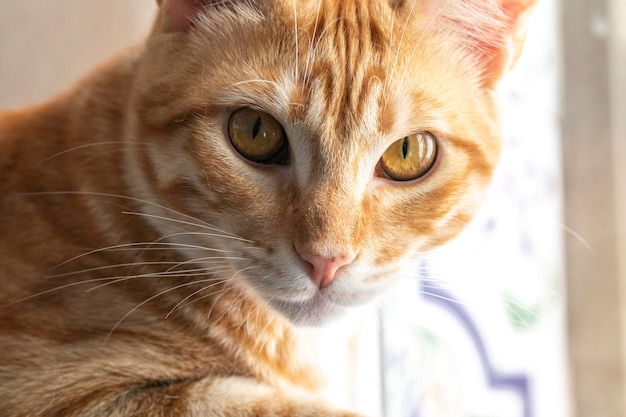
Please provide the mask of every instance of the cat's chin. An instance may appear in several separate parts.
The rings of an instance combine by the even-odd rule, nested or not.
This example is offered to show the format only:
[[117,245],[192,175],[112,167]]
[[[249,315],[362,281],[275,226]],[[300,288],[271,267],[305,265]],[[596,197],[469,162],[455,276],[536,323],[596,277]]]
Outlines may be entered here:
[[274,310],[287,318],[290,322],[296,326],[305,327],[319,327],[333,322],[340,319],[346,315],[351,308],[337,304],[320,294],[318,294],[312,298],[305,301],[300,300],[296,301],[291,301],[276,299],[269,300],[269,303]]

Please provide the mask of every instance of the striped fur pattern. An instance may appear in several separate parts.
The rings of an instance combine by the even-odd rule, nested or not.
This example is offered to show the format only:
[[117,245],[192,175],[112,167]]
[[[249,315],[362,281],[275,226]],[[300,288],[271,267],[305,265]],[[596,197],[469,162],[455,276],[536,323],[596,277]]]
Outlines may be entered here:
[[[353,313],[376,298],[399,276],[403,275],[414,258],[456,236],[478,208],[501,148],[494,92],[497,82],[518,54],[530,0],[232,0],[228,1],[160,0],[161,10],[149,39],[102,66],[72,90],[42,105],[0,115],[0,417],[60,416],[246,416],[357,416],[332,402],[351,397],[350,364]],[[288,139],[289,162],[281,165],[261,165],[242,158],[228,141],[228,115],[243,107],[269,113],[281,124]],[[417,180],[398,182],[379,174],[379,159],[391,144],[415,132],[430,132],[438,143],[437,158],[428,173]],[[318,266],[329,269],[322,284],[312,279]]]

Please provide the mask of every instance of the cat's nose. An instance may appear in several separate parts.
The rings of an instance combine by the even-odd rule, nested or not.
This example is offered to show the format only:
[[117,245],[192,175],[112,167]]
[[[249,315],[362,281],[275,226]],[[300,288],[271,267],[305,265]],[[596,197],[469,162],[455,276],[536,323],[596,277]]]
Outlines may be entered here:
[[323,289],[329,286],[335,279],[338,270],[342,267],[351,263],[357,255],[352,251],[338,252],[330,256],[323,256],[309,250],[298,250],[298,253],[309,269],[308,274],[310,279],[318,288]]

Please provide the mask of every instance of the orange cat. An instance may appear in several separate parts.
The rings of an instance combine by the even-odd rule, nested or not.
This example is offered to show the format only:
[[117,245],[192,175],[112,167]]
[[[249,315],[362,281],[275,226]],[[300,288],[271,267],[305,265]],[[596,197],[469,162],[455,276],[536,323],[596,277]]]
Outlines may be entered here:
[[161,0],[159,16],[148,41],[100,68],[71,91],[43,105],[0,116],[0,416],[355,416],[323,398],[347,396],[352,388],[341,370],[329,365],[334,358],[350,356],[349,311],[376,298],[417,255],[453,238],[472,217],[488,184],[500,147],[494,91],[497,81],[515,61],[523,40],[523,25],[534,0]]

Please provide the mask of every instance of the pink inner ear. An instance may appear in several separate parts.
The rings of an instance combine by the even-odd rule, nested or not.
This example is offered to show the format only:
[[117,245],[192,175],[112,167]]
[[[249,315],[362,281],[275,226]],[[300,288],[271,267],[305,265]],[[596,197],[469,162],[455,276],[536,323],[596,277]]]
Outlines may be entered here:
[[523,31],[529,17],[536,3],[536,0],[510,0],[502,2],[502,7],[511,22],[511,31],[513,34],[518,33]]
[[505,26],[501,34],[502,38],[502,44],[497,46],[488,42],[480,42],[480,46],[479,50],[482,51],[482,59],[485,69],[485,76],[488,82],[497,81],[505,72],[513,67],[517,60],[521,52],[525,36],[525,27],[536,0],[505,0],[500,4],[505,14]]
[[191,26],[193,18],[199,13],[203,6],[202,1],[200,0],[156,0],[161,7],[161,11],[165,24],[166,31],[177,32],[182,32],[188,30]]

